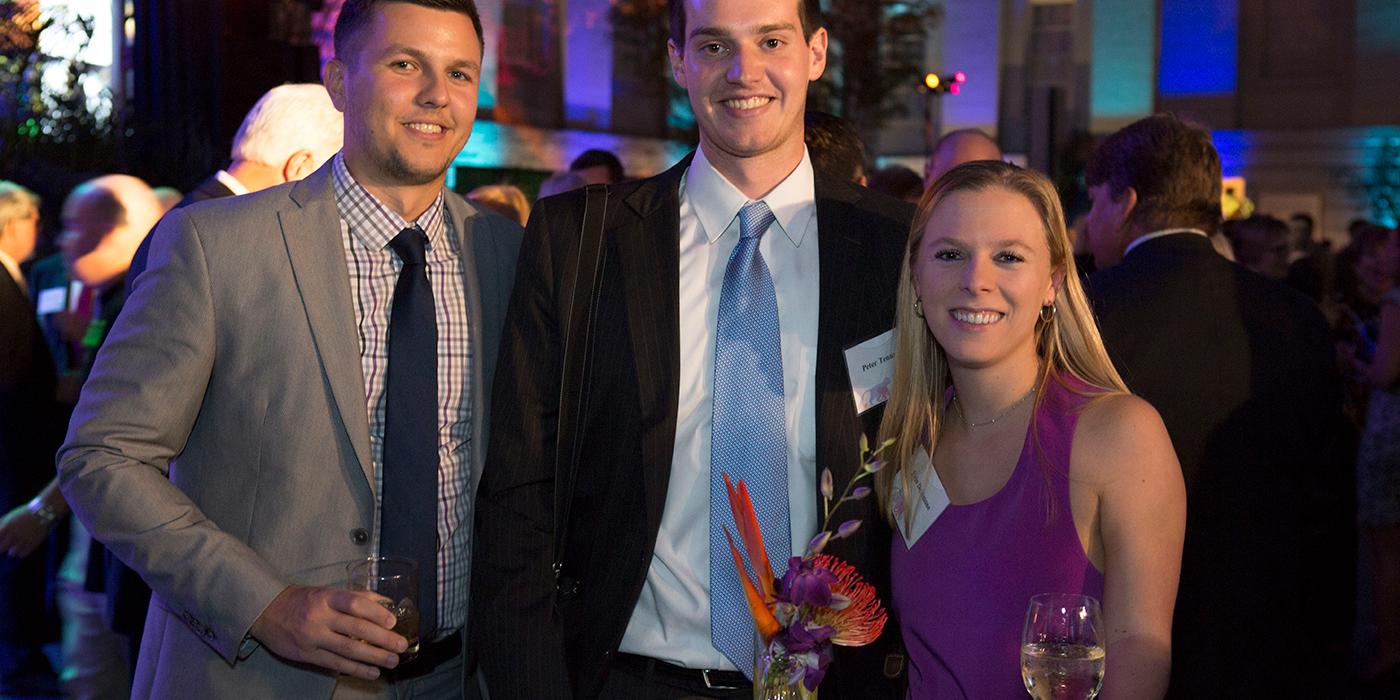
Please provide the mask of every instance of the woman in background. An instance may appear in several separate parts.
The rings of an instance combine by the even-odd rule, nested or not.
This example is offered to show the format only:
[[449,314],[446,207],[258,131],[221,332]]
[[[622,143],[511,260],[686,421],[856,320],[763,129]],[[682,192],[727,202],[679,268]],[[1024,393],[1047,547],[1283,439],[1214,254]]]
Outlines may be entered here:
[[1057,196],[1046,177],[1002,162],[978,161],[950,170],[925,194],[908,243],[898,302],[894,393],[884,412],[881,438],[893,438],[891,465],[879,473],[878,490],[897,531],[892,546],[893,608],[910,655],[910,698],[1012,698],[1024,693],[1019,672],[1020,636],[1029,598],[1040,593],[1080,593],[1103,600],[1107,662],[1103,697],[1158,698],[1165,693],[1170,663],[1170,630],[1185,528],[1185,493],[1180,468],[1157,411],[1128,392],[1106,354],[1080,283]]
[[1386,273],[1377,273],[1375,286],[1389,291],[1378,292],[1379,299],[1375,337],[1370,362],[1355,361],[1357,379],[1370,387],[1357,463],[1357,498],[1359,522],[1367,529],[1373,555],[1372,578],[1372,597],[1377,633],[1376,653],[1364,675],[1375,678],[1400,671],[1400,231],[1389,229],[1382,243],[1375,246],[1373,266]]

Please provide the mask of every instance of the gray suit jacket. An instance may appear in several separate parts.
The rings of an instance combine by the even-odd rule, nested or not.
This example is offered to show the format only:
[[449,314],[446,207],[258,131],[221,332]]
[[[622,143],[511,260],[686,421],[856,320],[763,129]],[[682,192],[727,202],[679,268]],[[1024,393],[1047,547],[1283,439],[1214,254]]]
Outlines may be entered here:
[[[89,530],[149,583],[154,592],[133,690],[135,697],[329,697],[334,675],[290,664],[243,639],[255,619],[287,584],[343,585],[346,561],[367,556],[375,504],[366,397],[356,325],[329,163],[305,180],[242,197],[211,201],[170,212],[154,231],[149,262],[97,359],[59,456],[62,491]],[[486,407],[521,231],[502,217],[477,211],[455,194],[447,195],[447,212],[460,239],[473,350],[471,464],[474,484],[480,478],[489,427]]]

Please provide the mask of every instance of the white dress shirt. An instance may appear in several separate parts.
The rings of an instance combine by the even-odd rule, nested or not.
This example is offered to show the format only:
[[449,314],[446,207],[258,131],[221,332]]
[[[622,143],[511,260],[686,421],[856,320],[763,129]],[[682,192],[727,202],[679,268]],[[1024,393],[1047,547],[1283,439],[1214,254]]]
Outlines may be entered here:
[[[735,669],[711,641],[709,582],[709,495],[713,398],[713,371],[718,308],[727,264],[740,239],[738,213],[750,200],[709,164],[702,149],[698,149],[679,187],[679,393],[675,446],[665,506],[648,574],[619,650],[651,657],[690,668]],[[797,168],[763,198],[777,219],[760,241],[760,250],[770,270],[776,294],[780,328],[788,457],[788,481],[792,554],[801,554],[817,528],[815,443],[815,374],[818,322],[819,267],[816,207],[812,165],[806,151]]]
[[1209,234],[1201,230],[1192,228],[1176,228],[1151,232],[1143,235],[1135,239],[1126,246],[1124,253],[1124,258],[1135,248],[1142,244],[1155,239],[1177,234],[1192,234],[1204,237],[1209,239]]
[[250,192],[249,188],[239,181],[231,174],[226,171],[221,169],[215,173],[215,178],[222,184],[231,191],[234,196],[249,194]]

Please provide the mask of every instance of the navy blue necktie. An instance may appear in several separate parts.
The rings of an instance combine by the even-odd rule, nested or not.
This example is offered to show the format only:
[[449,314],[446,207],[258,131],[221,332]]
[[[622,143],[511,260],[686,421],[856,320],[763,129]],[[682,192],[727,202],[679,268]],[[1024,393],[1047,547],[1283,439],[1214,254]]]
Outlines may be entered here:
[[723,529],[726,525],[735,532],[722,474],[727,472],[734,482],[745,481],[752,499],[770,560],[778,577],[786,571],[791,545],[787,475],[787,452],[783,373],[778,309],[772,276],[759,249],[760,239],[776,218],[762,201],[747,204],[739,214],[741,239],[726,267],[717,318],[714,373],[709,518],[711,618],[712,644],[746,675],[752,677],[755,629]]
[[380,555],[406,557],[418,563],[422,639],[430,640],[436,625],[437,585],[438,422],[437,329],[434,301],[425,265],[426,235],[416,226],[402,230],[389,244],[403,263],[394,291],[389,326],[385,398]]

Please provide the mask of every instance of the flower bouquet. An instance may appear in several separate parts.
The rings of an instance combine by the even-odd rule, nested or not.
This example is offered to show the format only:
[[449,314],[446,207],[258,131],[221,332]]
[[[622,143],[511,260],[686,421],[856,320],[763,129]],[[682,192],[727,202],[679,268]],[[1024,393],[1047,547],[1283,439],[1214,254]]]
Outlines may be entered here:
[[836,499],[830,469],[823,469],[820,486],[824,505],[824,522],[802,557],[791,557],[786,573],[776,581],[770,565],[754,508],[743,480],[734,486],[727,474],[723,474],[736,531],[747,556],[747,564],[727,526],[725,532],[755,626],[758,639],[754,672],[755,698],[813,698],[833,657],[833,645],[864,646],[878,638],[888,617],[871,585],[864,582],[851,565],[822,551],[831,541],[849,536],[860,528],[860,519],[847,520],[834,529],[830,528],[835,511],[844,503],[870,497],[871,487],[857,484],[885,466],[877,456],[894,441],[885,441],[872,452],[865,437],[861,439],[862,467]]

